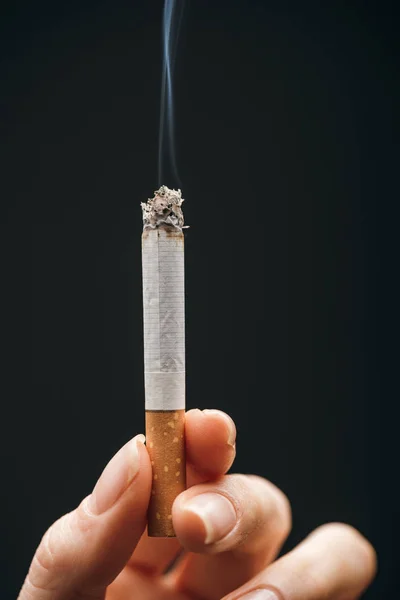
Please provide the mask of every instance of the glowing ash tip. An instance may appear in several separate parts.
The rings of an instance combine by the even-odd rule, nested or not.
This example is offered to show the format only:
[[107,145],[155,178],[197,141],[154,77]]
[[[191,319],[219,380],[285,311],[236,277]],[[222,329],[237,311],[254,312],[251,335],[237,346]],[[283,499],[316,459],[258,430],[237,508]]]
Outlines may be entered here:
[[162,225],[167,225],[177,229],[182,230],[184,223],[183,213],[181,207],[184,200],[182,197],[181,190],[170,189],[164,185],[154,192],[154,197],[145,202],[141,203],[143,218],[143,229],[154,229]]

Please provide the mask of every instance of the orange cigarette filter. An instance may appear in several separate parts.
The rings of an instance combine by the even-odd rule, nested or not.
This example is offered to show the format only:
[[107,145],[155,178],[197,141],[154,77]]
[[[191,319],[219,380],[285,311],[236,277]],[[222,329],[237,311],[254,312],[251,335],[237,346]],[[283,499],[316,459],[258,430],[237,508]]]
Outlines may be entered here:
[[184,256],[183,216],[181,208],[182,199],[180,190],[171,190],[164,185],[155,192],[155,196],[142,205],[144,226],[142,241],[145,391],[146,442],[153,470],[153,478],[148,518],[148,535],[155,537],[175,537],[172,522],[172,506],[175,499],[185,488],[185,477],[186,473],[184,424],[185,406],[185,365]]
[[185,474],[184,409],[174,411],[146,411],[146,433],[147,445],[153,469],[153,478],[148,518],[148,535],[153,536],[171,537],[175,535],[172,523],[172,506],[175,499],[185,488],[186,481]]

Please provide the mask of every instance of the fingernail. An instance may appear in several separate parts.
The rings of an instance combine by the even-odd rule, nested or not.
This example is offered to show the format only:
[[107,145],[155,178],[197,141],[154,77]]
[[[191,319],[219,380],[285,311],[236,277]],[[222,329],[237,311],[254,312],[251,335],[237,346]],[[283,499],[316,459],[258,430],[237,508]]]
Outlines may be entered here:
[[202,413],[210,414],[214,414],[219,416],[223,418],[227,425],[228,429],[228,433],[227,444],[234,447],[236,438],[236,428],[233,420],[225,413],[219,410],[215,409],[204,409]]
[[236,600],[279,600],[277,595],[272,591],[265,589],[258,589],[260,590],[255,590],[244,595],[245,596],[241,596]]
[[183,509],[188,510],[196,514],[202,520],[205,531],[205,535],[204,544],[207,545],[219,541],[233,529],[237,521],[236,512],[231,502],[224,496],[214,493],[205,493],[188,500]]
[[131,440],[120,449],[109,462],[102,473],[89,499],[89,508],[95,514],[99,514],[103,513],[112,507],[128,487],[139,471],[139,463],[140,465],[138,446],[139,443],[144,444],[145,440],[145,436],[141,434]]

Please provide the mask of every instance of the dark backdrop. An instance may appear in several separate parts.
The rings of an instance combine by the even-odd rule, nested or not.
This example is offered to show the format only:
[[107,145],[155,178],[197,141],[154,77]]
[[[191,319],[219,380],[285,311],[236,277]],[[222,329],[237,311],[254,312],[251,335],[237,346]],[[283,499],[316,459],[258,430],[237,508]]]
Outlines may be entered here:
[[[293,503],[294,525],[288,548],[325,520],[352,522],[377,545],[381,572],[367,599],[397,598],[394,573],[397,562],[394,543],[396,458],[397,346],[394,326],[396,310],[396,229],[395,148],[392,138],[397,91],[395,3],[361,2],[191,1],[186,6],[176,69],[177,154],[189,229],[186,234],[188,407],[218,407],[231,413],[238,425],[237,471],[261,473],[283,488]],[[1,282],[3,307],[1,317],[2,478],[2,597],[15,597],[43,531],[61,514],[73,508],[91,489],[104,464],[118,447],[144,427],[140,241],[141,217],[139,204],[157,187],[157,157],[161,59],[161,0],[49,3],[40,1],[3,4],[1,24]]]

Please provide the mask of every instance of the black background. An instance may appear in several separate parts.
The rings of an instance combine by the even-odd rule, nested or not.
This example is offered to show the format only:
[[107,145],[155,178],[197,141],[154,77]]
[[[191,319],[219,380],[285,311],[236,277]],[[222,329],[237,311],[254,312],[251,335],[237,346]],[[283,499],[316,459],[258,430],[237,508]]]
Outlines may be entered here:
[[[175,79],[178,165],[185,199],[186,252],[188,408],[218,407],[231,413],[238,426],[238,454],[235,470],[263,474],[282,488],[292,501],[295,522],[288,549],[321,523],[333,520],[351,522],[372,540],[378,551],[381,573],[366,598],[397,598],[395,533],[396,423],[398,346],[396,329],[397,225],[396,157],[393,132],[395,107],[398,100],[395,3],[362,2],[190,1],[186,4]],[[2,597],[15,597],[43,531],[60,515],[74,507],[90,491],[103,466],[120,445],[144,427],[140,240],[141,224],[140,203],[156,190],[160,90],[162,1],[54,3],[11,3],[1,9],[1,176],[2,400]]]

